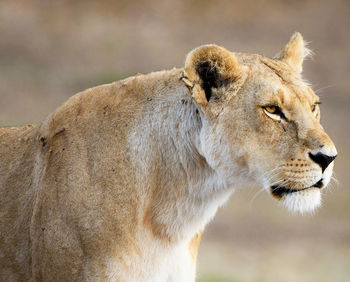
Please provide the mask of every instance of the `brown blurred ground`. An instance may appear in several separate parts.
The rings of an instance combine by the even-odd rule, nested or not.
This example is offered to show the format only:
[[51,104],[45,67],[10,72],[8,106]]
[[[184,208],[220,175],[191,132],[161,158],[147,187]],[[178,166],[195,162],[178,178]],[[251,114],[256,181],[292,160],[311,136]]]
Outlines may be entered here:
[[313,216],[298,216],[289,214],[266,195],[262,194],[253,201],[257,188],[246,188],[236,192],[226,207],[221,210],[206,231],[199,256],[199,281],[350,281],[350,199],[348,166],[350,158],[349,108],[350,104],[350,1],[252,1],[202,1],[198,0],[176,1],[39,1],[29,1],[1,0],[0,5],[0,125],[11,125],[40,121],[70,96],[79,91],[92,86],[116,80],[137,73],[182,66],[186,53],[194,47],[204,43],[217,43],[233,51],[245,51],[273,56],[283,45],[294,31],[301,31],[315,53],[314,59],[306,62],[304,76],[311,82],[323,101],[321,108],[323,124],[336,143],[339,153],[335,169],[339,185],[334,184],[325,193],[323,208]]

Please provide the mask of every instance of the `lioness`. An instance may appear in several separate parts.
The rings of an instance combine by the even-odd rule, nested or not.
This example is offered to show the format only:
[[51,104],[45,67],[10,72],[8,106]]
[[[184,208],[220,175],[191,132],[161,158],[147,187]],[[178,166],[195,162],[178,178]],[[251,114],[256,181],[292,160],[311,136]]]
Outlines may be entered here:
[[248,181],[254,181],[264,187],[291,211],[310,212],[320,205],[321,190],[330,182],[336,148],[320,124],[319,99],[301,77],[303,59],[308,53],[301,35],[296,32],[275,59],[254,54],[232,53],[217,45],[204,45],[188,53],[184,68],[139,75],[117,82],[89,89],[74,96],[39,125],[29,125],[22,127],[4,127],[0,129],[0,278],[4,281],[195,281],[196,258],[202,231],[221,205],[227,200],[237,186]]

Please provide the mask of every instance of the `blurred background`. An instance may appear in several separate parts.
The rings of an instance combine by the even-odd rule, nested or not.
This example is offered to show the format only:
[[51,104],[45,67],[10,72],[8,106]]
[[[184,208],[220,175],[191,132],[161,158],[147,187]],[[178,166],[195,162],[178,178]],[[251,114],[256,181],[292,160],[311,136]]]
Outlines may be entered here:
[[70,1],[38,1],[0,0],[0,125],[14,125],[39,122],[72,95],[77,92],[96,85],[111,82],[131,75],[182,66],[186,55],[192,48],[205,43],[217,43],[232,51],[242,51],[273,56],[281,49],[295,30],[301,32],[315,54],[312,60],[306,61],[304,65],[304,77],[312,83],[314,89],[321,97],[322,123],[337,146],[339,155],[336,161],[335,173],[339,183],[333,183],[324,193],[323,207],[315,215],[301,216],[289,214],[265,193],[258,194],[258,187],[245,187],[234,194],[226,206],[222,208],[206,230],[200,251],[198,265],[198,280],[202,282],[225,281],[288,281],[350,281],[350,196],[348,167],[350,158],[350,35],[350,2],[345,0],[291,1],[273,0],[217,1],[190,0],[174,1],[126,0],[112,1],[92,0]]

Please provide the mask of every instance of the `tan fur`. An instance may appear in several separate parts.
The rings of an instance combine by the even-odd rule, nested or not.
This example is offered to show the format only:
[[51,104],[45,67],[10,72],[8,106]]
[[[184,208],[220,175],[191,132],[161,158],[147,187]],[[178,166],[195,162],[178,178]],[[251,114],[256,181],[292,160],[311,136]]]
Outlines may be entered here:
[[202,236],[202,232],[200,232],[200,233],[194,236],[191,240],[189,244],[189,251],[194,262],[196,260],[198,253]]
[[[252,180],[267,187],[280,179],[288,179],[284,186],[289,189],[299,189],[314,184],[321,177],[330,178],[330,173],[323,177],[318,165],[308,157],[308,152],[336,154],[334,145],[319,123],[319,108],[314,116],[310,108],[319,99],[299,76],[301,52],[290,50],[301,47],[298,36],[288,43],[280,61],[252,54],[232,53],[222,47],[207,45],[193,50],[187,57],[184,69],[176,69],[131,77],[121,81],[89,89],[72,97],[39,125],[16,127],[0,127],[0,281],[194,281],[195,263],[201,236],[201,231],[232,192],[235,186]],[[289,121],[278,122],[265,114],[262,105],[275,104],[282,108]],[[208,62],[210,68],[199,75],[198,64]],[[207,78],[210,88],[203,89]]]
[[192,96],[198,105],[205,106],[207,105],[207,101],[205,98],[204,92],[200,84],[200,79],[196,71],[196,66],[203,62],[209,62],[213,66],[217,67],[221,76],[223,80],[227,80],[233,82],[240,76],[242,72],[241,68],[238,64],[236,59],[234,55],[226,50],[225,48],[214,45],[206,45],[198,48],[189,53],[186,59],[185,66],[185,75],[184,80],[191,89]]
[[291,37],[291,38],[289,42],[280,52],[276,57],[281,60],[286,62],[287,63],[293,68],[295,72],[300,73],[302,72],[302,65],[303,61],[306,56],[310,55],[311,51],[310,50],[306,48],[305,43],[301,34],[297,32]]

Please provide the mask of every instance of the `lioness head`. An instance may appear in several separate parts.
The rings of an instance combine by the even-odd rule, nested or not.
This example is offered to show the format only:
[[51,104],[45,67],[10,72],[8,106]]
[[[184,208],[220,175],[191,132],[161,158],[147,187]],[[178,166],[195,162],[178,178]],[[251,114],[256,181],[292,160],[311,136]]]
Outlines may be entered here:
[[330,181],[334,162],[337,152],[333,143],[320,124],[320,99],[301,77],[302,64],[309,51],[306,47],[301,35],[296,33],[278,55],[273,59],[254,54],[232,53],[221,47],[214,45],[201,46],[188,54],[185,64],[184,80],[189,89],[194,100],[200,110],[202,125],[199,144],[199,149],[211,167],[228,183],[253,179],[264,186],[275,199],[283,202],[289,210],[302,212],[310,212],[320,205],[321,192]]

